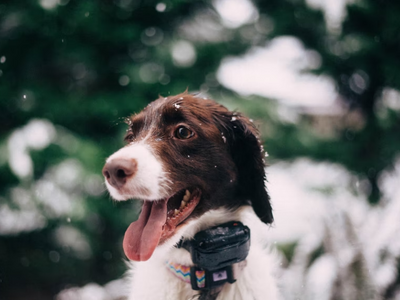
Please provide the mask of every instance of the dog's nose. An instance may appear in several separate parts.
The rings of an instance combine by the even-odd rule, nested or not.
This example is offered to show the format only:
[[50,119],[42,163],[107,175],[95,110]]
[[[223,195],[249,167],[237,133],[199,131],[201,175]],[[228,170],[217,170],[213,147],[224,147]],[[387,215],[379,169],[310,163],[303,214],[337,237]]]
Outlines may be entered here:
[[126,182],[128,178],[136,173],[137,169],[137,164],[136,160],[132,159],[115,159],[106,163],[102,171],[103,174],[106,179],[113,187],[118,188],[122,187]]

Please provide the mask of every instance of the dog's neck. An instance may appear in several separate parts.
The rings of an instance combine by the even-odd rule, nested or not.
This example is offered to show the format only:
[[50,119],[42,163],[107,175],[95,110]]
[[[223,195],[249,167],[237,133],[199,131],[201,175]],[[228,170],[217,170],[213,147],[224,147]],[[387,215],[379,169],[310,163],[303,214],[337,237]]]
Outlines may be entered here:
[[250,246],[250,229],[239,221],[226,222],[197,233],[192,240],[182,240],[174,247],[186,249],[191,255],[194,265],[190,267],[179,264],[169,261],[167,263],[167,268],[177,277],[185,282],[189,282],[193,290],[216,289],[227,283],[231,284],[235,282],[240,272],[245,266],[245,260],[248,254]]
[[[268,227],[259,220],[250,206],[245,206],[233,211],[222,209],[214,210],[188,224],[183,228],[167,242],[157,247],[153,255],[148,262],[134,264],[132,271],[143,276],[134,276],[135,282],[135,295],[144,296],[140,299],[162,299],[166,293],[170,293],[174,295],[174,299],[217,299],[236,299],[236,295],[253,295],[253,299],[277,299],[277,290],[275,286],[275,282],[271,276],[271,271],[274,267],[274,263],[266,253],[264,241],[267,234]],[[168,270],[166,262],[169,262],[189,267],[194,265],[189,252],[184,249],[175,248],[182,236],[187,239],[191,239],[198,232],[216,225],[234,220],[239,220],[251,229],[251,245],[249,254],[246,260],[246,266],[234,284],[225,284],[220,292],[213,290],[199,292],[192,289],[191,284],[185,282],[179,279]],[[161,276],[162,279],[154,281],[148,284],[148,278],[158,278]],[[154,298],[148,297],[149,288],[154,294]],[[252,289],[255,285],[259,289]],[[167,287],[164,282],[168,282]]]
[[175,247],[182,240],[189,240],[193,239],[194,235],[199,232],[220,224],[238,220],[243,222],[246,226],[246,224],[243,220],[245,212],[252,211],[251,206],[243,206],[235,210],[230,210],[223,208],[208,211],[200,217],[198,219],[192,220],[182,228],[177,230],[177,233],[162,245],[157,248],[154,254],[157,258],[163,261],[171,260],[182,265],[193,266],[193,262],[188,251],[184,249]]
[[[187,228],[178,243],[170,250],[171,257],[165,261],[165,266],[170,274],[180,281],[185,283],[187,288],[192,290],[196,293],[200,293],[200,299],[215,299],[224,287],[233,283],[237,280],[247,263],[246,261],[242,261],[233,265],[226,266],[225,268],[219,269],[213,271],[200,268],[194,265],[190,255],[190,242],[195,234],[225,222],[226,221],[238,220],[242,218],[241,213],[246,208],[242,208],[235,211],[230,211],[222,209],[211,211],[191,224],[188,224]],[[236,227],[239,224],[235,222]]]

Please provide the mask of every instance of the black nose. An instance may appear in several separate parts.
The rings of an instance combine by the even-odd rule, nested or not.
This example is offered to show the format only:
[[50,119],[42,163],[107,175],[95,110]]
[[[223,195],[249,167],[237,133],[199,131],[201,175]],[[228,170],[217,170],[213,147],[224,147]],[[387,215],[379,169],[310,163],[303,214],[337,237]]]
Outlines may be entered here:
[[114,187],[118,189],[122,187],[126,183],[127,179],[135,174],[137,170],[137,164],[136,160],[132,159],[115,159],[106,163],[103,168],[102,172],[107,181]]

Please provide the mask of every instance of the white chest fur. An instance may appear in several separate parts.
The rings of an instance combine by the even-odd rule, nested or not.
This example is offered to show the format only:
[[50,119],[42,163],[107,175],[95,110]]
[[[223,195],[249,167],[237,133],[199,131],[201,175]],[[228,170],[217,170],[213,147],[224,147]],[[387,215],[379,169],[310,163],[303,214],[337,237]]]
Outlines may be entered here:
[[[277,264],[274,255],[270,254],[270,250],[265,248],[265,237],[269,228],[261,222],[255,215],[250,207],[245,207],[233,213],[225,210],[214,211],[188,225],[183,236],[192,235],[196,228],[209,227],[226,221],[235,220],[241,221],[251,229],[251,245],[249,254],[247,258],[247,264],[234,284],[225,284],[217,299],[220,300],[274,300],[279,299],[278,292],[274,276]],[[147,262],[139,262],[131,264],[131,273],[129,300],[181,300],[196,299],[197,291],[193,291],[190,285],[175,276],[166,266],[166,261],[173,259],[178,263],[183,264],[190,265],[190,257],[186,250],[173,248],[173,244],[160,246]]]

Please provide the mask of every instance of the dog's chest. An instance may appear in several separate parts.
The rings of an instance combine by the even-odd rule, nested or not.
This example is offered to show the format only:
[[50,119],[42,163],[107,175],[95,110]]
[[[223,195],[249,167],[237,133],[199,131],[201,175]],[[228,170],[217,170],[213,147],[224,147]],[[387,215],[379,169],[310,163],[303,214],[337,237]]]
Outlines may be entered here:
[[[133,268],[133,279],[131,287],[129,300],[143,299],[148,300],[184,300],[195,299],[199,292],[192,290],[190,285],[177,277],[167,268],[166,262],[160,259],[156,260],[151,259],[147,262],[141,263],[136,263]],[[264,249],[253,244],[247,259],[247,264],[237,280],[234,284],[225,284],[218,296],[216,300],[274,300],[278,299],[278,294],[274,278],[271,273],[273,268],[272,258]]]
[[132,268],[133,278],[131,285],[130,295],[129,300],[143,299],[150,300],[170,300],[190,299],[198,293],[193,291],[190,285],[176,277],[166,266],[166,262],[161,261],[149,260],[148,262],[142,263],[135,263]]

